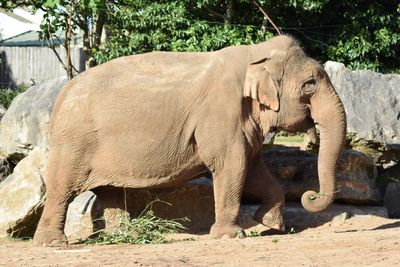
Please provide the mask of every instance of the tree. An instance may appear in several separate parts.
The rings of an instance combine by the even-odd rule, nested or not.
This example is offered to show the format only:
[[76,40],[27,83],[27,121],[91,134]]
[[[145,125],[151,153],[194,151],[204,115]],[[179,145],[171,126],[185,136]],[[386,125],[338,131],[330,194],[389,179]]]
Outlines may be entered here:
[[[41,26],[40,37],[49,41],[49,45],[54,51],[66,70],[69,77],[72,77],[72,69],[68,65],[58,54],[55,48],[55,41],[62,44],[67,51],[71,37],[69,35],[70,29],[74,32],[79,29],[83,32],[83,49],[85,56],[86,68],[96,65],[92,52],[98,48],[103,32],[103,28],[106,21],[108,8],[112,8],[117,3],[112,0],[20,0],[22,1],[15,0],[13,1],[1,1],[1,7],[9,10],[18,7],[25,6],[29,6],[33,8],[34,12],[39,9],[43,10],[45,13]],[[63,41],[59,36],[61,32],[64,33]],[[69,57],[66,61],[70,61]]]

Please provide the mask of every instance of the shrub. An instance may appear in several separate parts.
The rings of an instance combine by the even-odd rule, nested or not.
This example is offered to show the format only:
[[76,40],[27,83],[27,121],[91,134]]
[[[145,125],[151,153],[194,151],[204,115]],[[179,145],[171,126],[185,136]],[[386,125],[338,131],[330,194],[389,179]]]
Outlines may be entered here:
[[0,89],[0,104],[7,108],[9,107],[13,99],[18,95],[22,93],[27,90],[28,87],[25,85],[21,85],[15,90],[7,88]]

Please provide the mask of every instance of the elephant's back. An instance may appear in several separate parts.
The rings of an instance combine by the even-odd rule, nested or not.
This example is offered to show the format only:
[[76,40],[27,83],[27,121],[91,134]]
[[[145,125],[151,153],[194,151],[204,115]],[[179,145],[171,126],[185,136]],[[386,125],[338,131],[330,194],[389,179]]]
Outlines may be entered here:
[[216,68],[220,71],[221,67],[227,72],[234,67],[243,47],[230,47],[214,52],[152,52],[143,54],[120,57],[85,71],[76,77],[66,85],[59,97],[60,102],[78,97],[88,97],[88,100],[102,96],[112,97],[117,94],[134,94],[138,96],[143,95],[146,99],[152,95],[156,95],[164,91],[174,91],[179,94],[202,87],[210,86],[210,82],[213,82],[220,78],[221,73],[217,73]]
[[189,81],[198,76],[202,71],[206,70],[208,65],[212,64],[212,53],[188,53],[166,52],[152,52],[150,53],[122,57],[115,59],[91,69],[82,74],[79,78],[80,82],[88,83],[92,85],[92,90],[120,90],[129,87],[130,90],[137,90],[168,89],[172,84],[176,84],[175,89],[178,89],[184,81]]

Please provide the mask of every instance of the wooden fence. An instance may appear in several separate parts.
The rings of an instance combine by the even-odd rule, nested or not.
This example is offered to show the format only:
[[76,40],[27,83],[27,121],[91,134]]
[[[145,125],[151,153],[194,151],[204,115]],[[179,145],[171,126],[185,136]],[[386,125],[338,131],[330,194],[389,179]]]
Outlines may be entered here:
[[[38,83],[55,78],[66,75],[66,72],[53,51],[47,47],[34,47],[0,46],[0,88],[14,88],[23,83],[30,85],[33,82]],[[81,73],[85,68],[84,54],[83,53],[82,48],[73,47],[75,48],[71,48],[71,59],[74,66]],[[66,58],[66,53],[64,48],[60,47],[57,50],[63,60]]]

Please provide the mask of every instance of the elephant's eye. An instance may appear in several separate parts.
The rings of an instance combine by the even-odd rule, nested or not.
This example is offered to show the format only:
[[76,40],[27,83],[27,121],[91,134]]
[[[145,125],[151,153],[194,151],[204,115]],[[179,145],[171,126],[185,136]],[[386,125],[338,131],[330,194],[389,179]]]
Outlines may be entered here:
[[306,81],[305,84],[305,85],[310,86],[314,86],[316,83],[315,79],[310,79]]
[[313,78],[308,80],[304,83],[303,87],[303,91],[308,94],[308,93],[312,93],[314,91],[316,83],[315,78],[314,80]]

